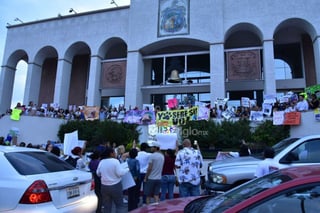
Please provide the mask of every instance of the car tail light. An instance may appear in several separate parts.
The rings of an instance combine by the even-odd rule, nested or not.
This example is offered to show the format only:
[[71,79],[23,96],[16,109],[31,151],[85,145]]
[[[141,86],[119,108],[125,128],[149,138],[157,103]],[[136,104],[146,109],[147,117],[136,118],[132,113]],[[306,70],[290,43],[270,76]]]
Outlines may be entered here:
[[36,204],[48,202],[52,201],[51,194],[50,196],[49,190],[46,184],[43,180],[37,180],[31,184],[25,192],[20,200],[19,204]]
[[91,191],[95,189],[95,182],[93,178],[91,181],[91,188],[90,189]]

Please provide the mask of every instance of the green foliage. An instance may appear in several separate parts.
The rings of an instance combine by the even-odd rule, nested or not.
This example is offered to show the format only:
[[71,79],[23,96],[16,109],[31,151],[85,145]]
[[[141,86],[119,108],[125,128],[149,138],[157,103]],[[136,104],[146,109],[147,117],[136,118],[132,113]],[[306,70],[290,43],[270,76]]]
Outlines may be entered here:
[[252,144],[263,145],[260,143],[264,142],[264,145],[272,145],[277,142],[285,138],[289,137],[289,126],[276,126],[272,124],[272,121],[266,121],[260,124],[254,129],[249,125],[253,124],[249,121],[244,119],[245,120],[233,121],[228,121],[224,120],[220,122],[206,121],[190,121],[186,125],[182,127],[182,134],[183,138],[188,137],[192,141],[197,140],[200,146],[201,150],[207,149],[210,147],[214,147],[222,149],[229,150],[233,149],[235,151],[239,148],[240,140],[243,139],[247,142]]
[[[253,124],[249,120],[229,121],[225,121],[217,122],[201,120],[202,121],[190,121],[184,126],[182,126],[182,138],[188,138],[192,141],[197,140],[200,147],[203,152],[213,152],[208,149],[213,147],[226,150],[232,150],[236,151],[239,147],[239,141],[242,139],[254,146],[261,147],[266,145],[270,146],[283,139],[289,137],[290,126],[275,126],[272,122],[268,120],[259,124],[257,127],[253,128],[249,125]],[[58,134],[59,139],[63,142],[65,133],[70,133],[77,130],[79,139],[88,141],[87,146],[89,150],[97,145],[109,142],[114,143],[118,145],[122,144],[126,146],[127,151],[131,149],[134,139],[138,145],[139,143],[139,135],[141,134],[137,129],[138,125],[134,124],[122,123],[111,121],[106,121],[102,122],[97,120],[95,121],[70,121],[60,126]]]
[[108,142],[112,143],[116,143],[118,145],[122,144],[126,146],[128,143],[132,143],[134,139],[138,144],[138,139],[140,134],[137,130],[137,125],[135,124],[120,123],[112,121],[106,121],[102,122],[98,120],[94,121],[70,121],[65,124],[61,125],[58,134],[59,140],[63,141],[65,133],[70,133],[78,129],[78,138],[82,140],[88,140],[87,147],[89,150],[98,145],[103,144]]
[[273,125],[273,121],[267,120],[256,128],[252,136],[253,140],[259,145],[264,146],[264,145],[271,146],[275,144],[277,142],[281,140],[290,136],[290,126],[280,125],[281,126]]

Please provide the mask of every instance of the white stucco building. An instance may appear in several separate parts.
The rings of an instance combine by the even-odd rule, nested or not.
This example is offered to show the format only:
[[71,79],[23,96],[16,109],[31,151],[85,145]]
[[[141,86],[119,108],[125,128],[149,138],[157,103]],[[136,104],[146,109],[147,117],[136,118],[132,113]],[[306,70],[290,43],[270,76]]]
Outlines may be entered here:
[[[8,26],[7,37],[1,69],[0,84],[0,113],[5,112],[11,104],[16,65],[21,59],[28,63],[26,86],[23,104],[27,105],[31,101],[40,105],[44,103],[57,103],[63,108],[73,105],[99,106],[110,104],[113,97],[122,99],[126,107],[135,106],[141,108],[143,104],[153,104],[165,108],[169,98],[175,96],[182,102],[187,102],[190,95],[197,100],[213,104],[217,98],[227,98],[238,101],[242,96],[257,100],[258,105],[262,103],[264,95],[285,93],[290,90],[296,92],[302,91],[306,87],[320,83],[320,18],[319,14],[320,6],[319,0],[203,0],[131,0],[130,6],[107,9],[75,14]],[[275,69],[275,58],[284,61],[290,70],[289,75],[280,79],[276,76],[284,69]]]

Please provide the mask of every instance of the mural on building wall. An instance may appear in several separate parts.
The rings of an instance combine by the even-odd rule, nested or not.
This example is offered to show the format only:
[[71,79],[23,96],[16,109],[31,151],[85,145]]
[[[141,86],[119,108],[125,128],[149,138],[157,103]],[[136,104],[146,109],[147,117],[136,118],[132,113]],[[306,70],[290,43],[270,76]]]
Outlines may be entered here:
[[189,0],[159,0],[159,9],[158,32],[158,36],[165,36],[181,34],[188,34],[189,32]]
[[260,53],[260,51],[258,50],[246,50],[244,51],[233,51],[227,52],[227,77],[229,81],[236,80],[254,80],[261,79]]
[[125,88],[126,72],[126,61],[119,61],[115,62],[104,62],[102,65],[101,83],[101,87],[102,89],[111,88]]

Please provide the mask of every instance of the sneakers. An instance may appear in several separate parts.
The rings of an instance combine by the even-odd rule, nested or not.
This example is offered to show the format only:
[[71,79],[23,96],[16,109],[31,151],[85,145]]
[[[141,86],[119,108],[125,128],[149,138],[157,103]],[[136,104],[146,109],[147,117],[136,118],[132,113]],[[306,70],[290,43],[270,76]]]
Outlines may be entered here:
[[128,203],[127,199],[125,198],[123,198],[123,203]]

